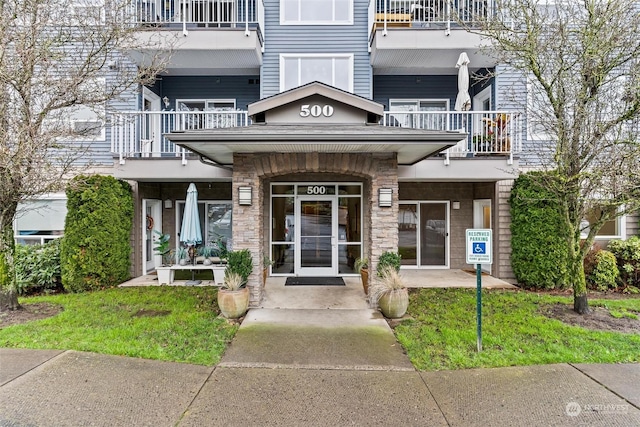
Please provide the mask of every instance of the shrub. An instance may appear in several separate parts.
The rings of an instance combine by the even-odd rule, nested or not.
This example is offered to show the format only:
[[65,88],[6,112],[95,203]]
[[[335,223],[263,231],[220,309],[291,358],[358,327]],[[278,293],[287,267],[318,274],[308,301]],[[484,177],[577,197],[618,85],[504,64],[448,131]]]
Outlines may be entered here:
[[611,241],[608,246],[608,250],[611,251],[616,258],[618,267],[620,271],[622,284],[626,287],[631,287],[640,288],[640,237],[634,236],[625,241],[621,240]]
[[616,258],[611,252],[595,247],[585,259],[585,274],[588,288],[603,291],[617,287],[617,281],[620,275],[616,262]]
[[401,255],[397,252],[385,251],[380,257],[376,268],[377,276],[382,278],[386,269],[390,267],[394,269],[397,273],[400,269],[401,263]]
[[538,182],[541,178],[553,183],[553,175],[535,172],[520,175],[515,181],[510,197],[511,231],[511,262],[514,273],[518,282],[525,288],[541,288],[546,289],[563,288],[568,285],[568,250],[566,240],[568,230],[564,223],[559,204],[554,194],[545,188]]
[[16,245],[15,269],[16,273],[18,292],[20,294],[29,294],[57,288],[60,284],[60,239],[55,239],[42,245]]
[[241,276],[243,281],[243,285],[247,283],[248,278],[253,270],[253,262],[251,254],[247,248],[242,250],[239,250],[228,252],[227,257],[227,267],[225,271],[225,279],[233,273],[235,273]]
[[129,278],[131,246],[130,239],[133,217],[133,201],[131,189],[127,183],[108,176],[77,176],[71,182],[67,190],[67,205],[68,211],[65,224],[65,235],[61,247],[61,269],[63,285],[68,292],[80,292],[114,286]]

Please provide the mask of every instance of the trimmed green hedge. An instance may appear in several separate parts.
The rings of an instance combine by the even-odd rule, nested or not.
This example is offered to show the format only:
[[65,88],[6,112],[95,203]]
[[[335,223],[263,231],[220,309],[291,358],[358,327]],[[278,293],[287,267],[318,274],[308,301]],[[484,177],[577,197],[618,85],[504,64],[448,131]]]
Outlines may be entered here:
[[65,234],[61,247],[61,269],[63,287],[69,292],[80,292],[114,286],[130,278],[130,255],[131,251],[130,238],[133,220],[133,199],[131,187],[127,183],[108,176],[79,176],[73,179],[67,190],[67,205],[68,211],[65,224]]
[[541,179],[552,179],[551,175],[538,172],[533,172],[520,175],[515,181],[510,197],[511,227],[511,245],[512,251],[511,258],[512,268],[519,284],[527,288],[551,289],[558,288],[565,288],[568,284],[568,269],[567,265],[568,253],[566,241],[563,237],[568,232],[565,228],[557,198],[540,183]]

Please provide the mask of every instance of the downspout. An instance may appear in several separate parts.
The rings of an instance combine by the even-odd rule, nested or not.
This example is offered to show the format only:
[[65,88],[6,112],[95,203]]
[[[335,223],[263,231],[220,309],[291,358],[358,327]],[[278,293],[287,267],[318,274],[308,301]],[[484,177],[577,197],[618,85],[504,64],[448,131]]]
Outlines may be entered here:
[[220,164],[204,157],[205,156],[200,155],[199,158],[200,162],[204,164],[209,166],[221,168],[227,170],[232,171],[233,169],[231,166]]

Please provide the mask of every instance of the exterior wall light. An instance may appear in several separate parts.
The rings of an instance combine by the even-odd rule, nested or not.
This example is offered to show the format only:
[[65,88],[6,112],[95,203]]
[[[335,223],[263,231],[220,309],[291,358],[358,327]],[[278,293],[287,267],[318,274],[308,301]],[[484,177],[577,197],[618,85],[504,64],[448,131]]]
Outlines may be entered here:
[[238,199],[239,205],[246,206],[251,206],[252,204],[252,187],[239,187],[238,190]]
[[380,188],[379,191],[379,207],[391,207],[392,205],[392,196],[393,190],[389,188]]
[[452,209],[456,210],[460,209],[460,202],[458,201],[453,201],[452,204]]
[[169,108],[170,104],[170,99],[166,96],[165,95],[162,99],[163,102],[165,106],[165,108]]

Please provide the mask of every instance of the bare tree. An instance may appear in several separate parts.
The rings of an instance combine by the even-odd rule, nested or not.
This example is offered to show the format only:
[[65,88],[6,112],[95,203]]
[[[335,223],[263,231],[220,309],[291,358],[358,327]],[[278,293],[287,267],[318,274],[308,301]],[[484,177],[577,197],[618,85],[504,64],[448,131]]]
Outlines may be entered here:
[[535,153],[540,167],[550,172],[541,184],[552,192],[561,204],[567,231],[568,267],[574,293],[574,310],[581,314],[589,312],[583,262],[598,232],[605,223],[628,213],[637,212],[640,206],[640,152],[638,135],[640,119],[640,4],[637,0],[497,0],[495,13],[477,17],[480,29],[470,29],[483,35],[489,43],[489,50],[498,63],[518,72],[529,81],[527,97],[521,90],[517,93],[526,111],[529,134],[538,135],[530,139],[525,149]]
[[[140,29],[130,24],[131,1],[121,0],[0,0],[0,86],[3,100],[0,104],[0,310],[19,308],[15,285],[13,224],[18,204],[42,194],[64,190],[68,178],[86,169],[90,155],[95,148],[90,142],[103,132],[109,104],[136,90],[140,84],[150,84],[167,63],[171,46],[173,42],[156,31],[140,38]],[[136,67],[126,56],[128,51],[145,52],[144,67]],[[160,43],[169,49],[154,50]]]

